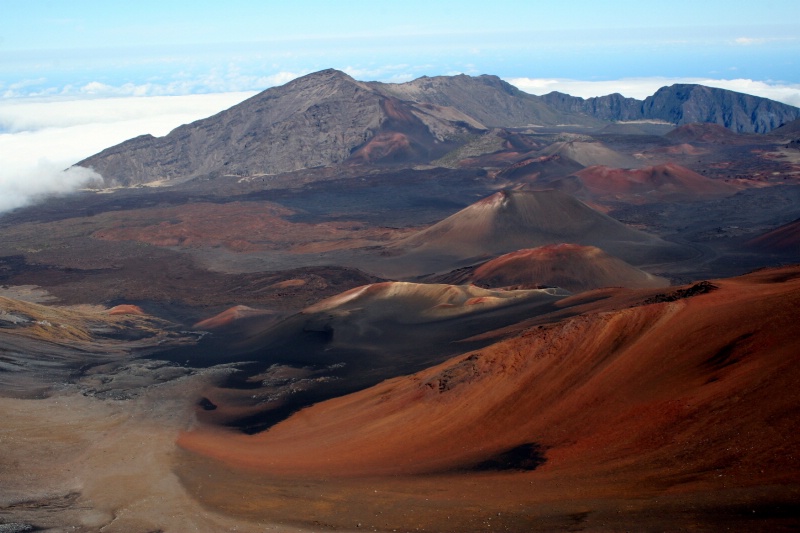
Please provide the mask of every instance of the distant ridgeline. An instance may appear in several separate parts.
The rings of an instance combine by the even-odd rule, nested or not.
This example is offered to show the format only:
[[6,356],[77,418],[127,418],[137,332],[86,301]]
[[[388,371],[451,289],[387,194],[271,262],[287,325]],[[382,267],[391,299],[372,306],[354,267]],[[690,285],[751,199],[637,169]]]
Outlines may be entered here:
[[613,121],[660,120],[678,125],[693,123],[711,123],[723,126],[738,133],[766,133],[800,117],[800,109],[786,104],[763,98],[722,89],[693,84],[677,84],[667,87],[663,87],[643,101],[616,94],[585,99],[557,92],[553,92],[539,97],[553,107],[564,112],[581,113],[603,120]]
[[569,125],[600,128],[614,121],[655,120],[678,125],[696,122],[710,122],[740,133],[764,133],[800,117],[800,109],[763,98],[697,85],[675,85],[661,89],[643,102],[617,94],[585,99],[554,92],[543,96],[530,95],[492,75],[424,77],[402,84],[357,81],[343,72],[330,69],[308,75],[267,90],[216,115],[177,128],[164,137],[141,136],[124,142],[77,163],[101,173],[108,184],[129,185],[159,181],[187,180],[206,175],[266,175],[342,163],[430,163],[492,128]]

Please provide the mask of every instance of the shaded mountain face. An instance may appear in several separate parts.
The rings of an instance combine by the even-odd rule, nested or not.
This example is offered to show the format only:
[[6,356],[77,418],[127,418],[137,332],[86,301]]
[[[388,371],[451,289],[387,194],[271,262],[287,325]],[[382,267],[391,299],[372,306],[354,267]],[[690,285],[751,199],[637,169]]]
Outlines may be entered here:
[[[717,123],[737,132],[765,132],[800,117],[800,109],[761,98],[695,85],[679,85],[663,88],[643,102],[614,95],[585,100],[558,93],[538,97],[523,92],[494,76],[424,77],[404,84],[364,83],[331,68],[296,79],[283,86],[271,88],[217,115],[177,128],[164,137],[141,136],[111,147],[78,163],[100,173],[108,185],[131,185],[154,182],[177,183],[201,176],[255,177],[343,163],[429,163],[465,144],[489,128],[518,128],[532,126],[558,126],[601,127],[610,121],[657,120],[675,124],[695,122]],[[636,166],[631,161],[620,166]]]
[[269,89],[217,115],[177,128],[164,137],[141,136],[108,149],[77,164],[93,168],[110,184],[129,185],[159,181],[182,181],[213,173],[237,176],[267,175],[344,162],[356,152],[356,158],[374,163],[399,159],[406,161],[435,159],[450,149],[448,138],[483,129],[480,124],[455,110],[441,110],[434,106],[422,107],[387,96],[339,71],[327,70],[299,78],[283,86]]
[[739,133],[766,133],[784,124],[800,118],[800,109],[767,99],[732,91],[693,84],[677,84],[657,90],[655,94],[642,101],[617,94],[585,99],[556,92],[541,96],[542,100],[554,108],[573,113],[584,113],[589,116],[611,121],[658,120],[680,125],[692,123],[709,123],[718,124]]

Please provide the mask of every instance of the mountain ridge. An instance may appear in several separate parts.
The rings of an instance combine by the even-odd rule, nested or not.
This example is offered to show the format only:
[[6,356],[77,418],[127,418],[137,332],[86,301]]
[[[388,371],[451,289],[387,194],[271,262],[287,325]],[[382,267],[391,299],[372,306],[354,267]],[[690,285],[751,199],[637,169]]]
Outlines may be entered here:
[[800,109],[786,104],[738,92],[695,84],[674,84],[659,89],[652,95],[643,100],[625,97],[618,93],[585,99],[558,92],[552,92],[541,96],[542,100],[555,108],[574,113],[584,113],[590,116],[610,121],[661,120],[679,125],[701,122],[718,124],[738,133],[766,133],[800,117]]
[[340,164],[381,163],[428,164],[469,141],[470,136],[495,128],[525,128],[535,126],[562,126],[599,127],[611,120],[659,119],[678,124],[701,121],[719,123],[737,132],[764,132],[800,117],[800,109],[757,97],[695,85],[666,86],[643,102],[616,94],[586,100],[558,93],[542,96],[529,95],[494,75],[425,77],[399,84],[357,81],[342,71],[329,69],[302,76],[284,85],[268,89],[220,113],[176,128],[164,137],[138,136],[76,163],[100,173],[107,184],[127,186],[153,182],[178,183],[205,175],[262,176]]

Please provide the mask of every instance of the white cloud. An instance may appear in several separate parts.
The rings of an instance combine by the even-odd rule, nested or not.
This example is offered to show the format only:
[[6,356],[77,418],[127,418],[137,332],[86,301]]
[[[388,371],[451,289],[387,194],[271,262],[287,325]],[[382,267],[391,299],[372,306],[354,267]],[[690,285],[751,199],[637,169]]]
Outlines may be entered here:
[[251,92],[286,83],[308,72],[278,71],[268,75],[250,75],[242,72],[241,68],[232,62],[223,68],[215,68],[202,74],[196,75],[185,73],[179,73],[169,80],[140,83],[126,83],[115,85],[95,81],[79,84],[51,85],[46,78],[27,79],[5,86],[1,85],[0,99],[14,99],[28,97],[48,97],[61,96],[67,98],[94,98],[134,96],[138,97],[151,96],[180,96],[196,94],[216,94],[236,92]]
[[790,43],[798,40],[798,37],[739,37],[733,40],[735,44],[747,46],[756,45],[760,45],[768,43]]
[[145,133],[162,136],[178,125],[202,118],[227,108],[255,94],[254,92],[229,93],[196,95],[113,98],[84,98],[80,99],[61,97],[37,98],[0,99],[0,131],[10,133],[95,124],[116,124],[121,135],[131,132],[124,139]]
[[67,194],[87,185],[93,182],[99,182],[102,178],[92,170],[78,167],[65,169],[57,163],[43,158],[34,165],[16,169],[5,169],[0,176],[0,213],[28,205],[46,197]]
[[740,37],[735,39],[735,43],[742,45],[763,44],[767,40],[763,38]]
[[605,81],[590,81],[548,78],[510,78],[506,80],[520,89],[531,94],[541,95],[553,91],[557,91],[585,98],[616,93],[632,98],[643,99],[655,93],[659,88],[678,83],[691,83],[726,89],[771,99],[791,105],[800,107],[800,84],[791,84],[775,83],[745,79],[673,78],[647,77],[649,78],[629,78]]
[[209,116],[238,103],[255,93],[249,92],[165,97],[139,97],[65,100],[61,99],[0,99],[0,184],[0,212],[29,204],[50,194],[64,194],[84,186],[98,176],[87,169],[67,169],[79,161],[104,149],[141,134],[164,135],[179,125]]

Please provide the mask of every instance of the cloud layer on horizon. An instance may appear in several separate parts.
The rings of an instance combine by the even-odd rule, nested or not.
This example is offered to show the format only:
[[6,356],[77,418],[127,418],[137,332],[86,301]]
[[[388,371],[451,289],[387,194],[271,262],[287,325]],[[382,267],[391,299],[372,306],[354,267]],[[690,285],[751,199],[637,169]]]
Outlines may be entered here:
[[242,101],[254,93],[224,93],[173,97],[137,97],[65,100],[59,99],[0,99],[0,157],[3,163],[0,167],[0,213],[31,204],[47,196],[67,194],[101,178],[89,169],[71,168],[75,163],[108,147],[142,134],[164,135],[176,127],[211,115]]

